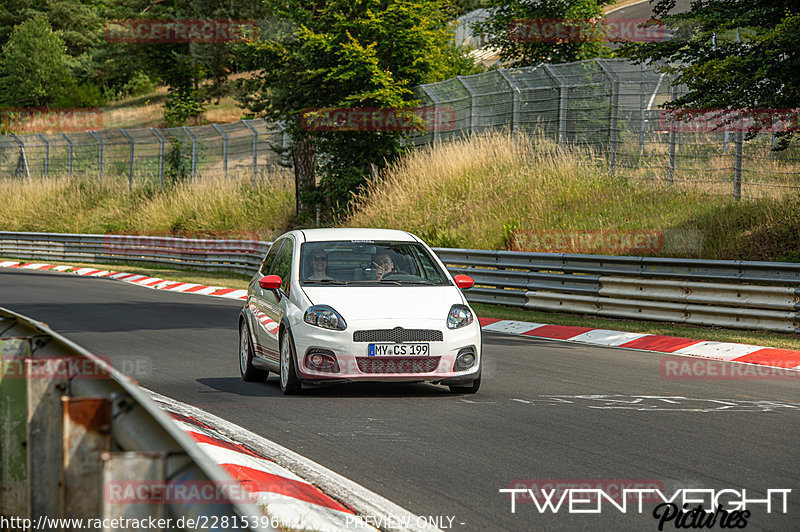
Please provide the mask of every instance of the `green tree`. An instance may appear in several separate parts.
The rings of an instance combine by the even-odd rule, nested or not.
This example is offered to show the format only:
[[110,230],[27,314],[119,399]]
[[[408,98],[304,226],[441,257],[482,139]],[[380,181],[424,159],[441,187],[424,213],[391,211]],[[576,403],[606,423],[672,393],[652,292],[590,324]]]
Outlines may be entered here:
[[[559,63],[589,59],[610,55],[610,49],[605,42],[605,32],[602,26],[604,19],[603,6],[614,3],[614,0],[492,0],[489,7],[493,12],[489,19],[475,25],[475,30],[489,36],[488,45],[500,50],[500,60],[507,66],[518,67],[536,65],[544,62]],[[563,33],[573,33],[576,37],[560,39],[539,36],[539,31],[545,23],[551,26],[555,21]]]
[[[365,178],[399,154],[404,133],[396,131],[363,131],[335,132],[313,131],[303,125],[303,111],[320,108],[385,108],[408,109],[418,104],[411,87],[423,83],[437,81],[462,73],[464,64],[456,60],[447,26],[449,20],[440,1],[412,0],[290,0],[270,3],[272,17],[286,24],[275,26],[273,33],[235,48],[247,67],[257,73],[242,82],[240,99],[253,114],[284,124],[292,140],[291,156],[294,164],[299,214],[316,202],[325,201],[337,213],[347,206],[353,192],[365,182]],[[315,186],[317,169],[321,172],[319,186]]]
[[[657,0],[653,10],[654,16],[675,29],[677,37],[663,42],[633,43],[624,47],[620,53],[638,62],[659,62],[661,71],[675,75],[675,83],[685,84],[689,91],[664,106],[669,109],[797,109],[800,105],[800,6],[796,0],[715,0],[693,1],[690,10],[680,14],[668,15],[676,0]],[[788,147],[793,131],[778,132],[778,150]],[[763,125],[768,129],[769,124],[755,122],[747,135],[751,139]]]
[[70,69],[70,59],[66,52],[65,44],[53,31],[46,19],[42,16],[37,15],[14,28],[0,55],[0,102],[5,105],[16,107],[42,107],[50,105],[69,92],[76,85]]

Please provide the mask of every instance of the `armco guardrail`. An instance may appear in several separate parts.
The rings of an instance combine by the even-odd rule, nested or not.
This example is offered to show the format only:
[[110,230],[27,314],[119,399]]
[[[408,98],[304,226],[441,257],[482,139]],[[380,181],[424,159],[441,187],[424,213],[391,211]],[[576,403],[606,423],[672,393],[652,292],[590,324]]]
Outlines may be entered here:
[[[785,263],[542,253],[437,248],[436,252],[452,273],[464,273],[475,278],[476,286],[467,292],[469,301],[519,306],[540,310],[577,312],[601,316],[680,322],[748,329],[761,329],[785,332],[800,332],[800,264]],[[106,235],[84,235],[0,232],[0,256],[38,260],[135,261],[255,274],[268,247],[268,242],[240,240],[215,240]]]
[[186,267],[205,270],[220,270],[251,274],[258,270],[259,264],[271,243],[253,240],[211,239],[195,239],[143,236],[46,233],[17,233],[0,231],[0,254],[11,257],[41,260],[56,260],[86,262],[138,262],[158,265]]
[[[13,529],[28,530],[123,530],[154,527],[161,530],[194,530],[197,526],[218,529],[231,527],[247,530],[273,530],[260,510],[236,493],[237,482],[209,459],[187,434],[168,418],[133,381],[101,359],[32,319],[0,307],[0,479],[0,515]],[[59,519],[84,519],[66,524]]]

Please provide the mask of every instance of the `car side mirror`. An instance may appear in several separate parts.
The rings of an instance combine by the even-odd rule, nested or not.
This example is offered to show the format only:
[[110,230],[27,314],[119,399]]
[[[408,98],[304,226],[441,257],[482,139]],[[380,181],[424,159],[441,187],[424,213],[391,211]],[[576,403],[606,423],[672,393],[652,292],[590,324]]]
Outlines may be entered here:
[[264,289],[270,290],[274,290],[280,288],[282,281],[281,277],[277,275],[267,275],[260,278],[258,282],[260,287]]
[[453,278],[455,282],[457,287],[461,289],[468,289],[474,286],[474,279],[469,276],[461,274],[457,275]]

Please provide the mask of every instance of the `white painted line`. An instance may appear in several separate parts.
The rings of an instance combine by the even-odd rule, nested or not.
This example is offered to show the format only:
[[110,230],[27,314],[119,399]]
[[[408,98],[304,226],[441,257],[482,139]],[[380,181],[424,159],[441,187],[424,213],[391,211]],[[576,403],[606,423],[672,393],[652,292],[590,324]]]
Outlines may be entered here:
[[675,351],[671,354],[685,354],[724,360],[729,361],[762,349],[762,346],[721,342],[704,341]]
[[482,329],[488,331],[515,334],[520,334],[545,325],[545,324],[534,323],[510,320],[502,320],[482,327]]
[[[214,428],[221,434],[235,441],[240,442],[262,454],[271,458],[277,463],[322,489],[327,494],[337,500],[344,501],[360,515],[382,520],[386,525],[381,530],[391,532],[418,531],[441,532],[439,528],[421,527],[417,520],[418,516],[383,497],[305,457],[278,444],[214,415],[149,390],[141,388],[156,401],[167,404],[174,411],[191,417]],[[269,514],[272,508],[267,507]],[[400,525],[408,522],[408,526]]]
[[634,333],[601,329],[597,329],[575,336],[569,339],[570,341],[583,342],[600,345],[615,347],[648,335],[643,333]]
[[11,267],[20,264],[20,262],[14,261],[2,261],[4,262],[0,262],[0,267]]

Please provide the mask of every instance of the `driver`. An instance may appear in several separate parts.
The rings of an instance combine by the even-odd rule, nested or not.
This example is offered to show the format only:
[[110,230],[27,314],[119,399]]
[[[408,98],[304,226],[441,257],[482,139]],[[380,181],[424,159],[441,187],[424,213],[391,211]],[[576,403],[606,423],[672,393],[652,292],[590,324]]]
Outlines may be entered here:
[[380,280],[385,277],[390,275],[399,273],[395,266],[391,257],[388,253],[384,252],[376,255],[372,261],[372,263],[376,268],[376,279]]

